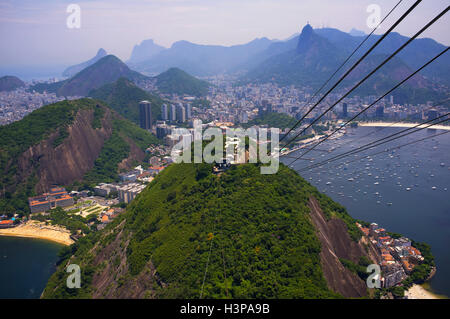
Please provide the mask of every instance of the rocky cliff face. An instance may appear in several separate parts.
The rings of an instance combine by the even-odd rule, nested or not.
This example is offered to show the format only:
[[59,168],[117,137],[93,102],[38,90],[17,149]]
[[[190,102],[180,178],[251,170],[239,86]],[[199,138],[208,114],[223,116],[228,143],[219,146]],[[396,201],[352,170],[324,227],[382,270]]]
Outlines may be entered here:
[[19,157],[18,164],[20,175],[19,180],[26,178],[32,170],[36,169],[38,180],[36,187],[36,192],[41,193],[48,190],[51,185],[66,185],[82,178],[86,172],[93,168],[94,162],[99,155],[105,141],[111,136],[112,130],[112,115],[110,110],[106,109],[105,115],[102,121],[102,127],[99,129],[94,129],[91,124],[93,120],[93,110],[80,110],[77,115],[72,125],[68,127],[69,136],[64,141],[64,142],[55,148],[53,142],[59,133],[54,133],[50,137],[31,147]]
[[322,248],[320,254],[322,269],[326,280],[330,289],[346,297],[362,297],[367,295],[367,288],[366,283],[355,274],[343,266],[339,259],[342,258],[357,263],[362,256],[367,257],[375,263],[381,258],[371,243],[356,242],[351,239],[347,231],[347,226],[341,219],[335,218],[327,220],[319,204],[315,198],[310,198],[309,206],[311,210],[311,218],[317,230],[317,234],[321,243]]
[[[103,107],[104,112],[100,128],[95,128],[91,125],[94,119],[94,109],[79,109],[73,122],[67,129],[68,136],[63,140],[63,142],[55,147],[54,143],[60,132],[56,131],[36,145],[31,146],[17,158],[18,167],[16,180],[18,184],[22,183],[35,173],[37,178],[37,182],[35,188],[36,193],[46,192],[53,185],[69,185],[76,181],[82,180],[86,173],[92,169],[96,160],[99,156],[105,143],[111,136],[114,129],[113,120],[119,116],[109,108]],[[137,146],[133,139],[123,134],[120,135],[130,147],[130,151],[128,157],[123,159],[118,166],[118,171],[123,170],[130,169],[136,161],[141,161],[145,158],[145,154],[142,149]]]

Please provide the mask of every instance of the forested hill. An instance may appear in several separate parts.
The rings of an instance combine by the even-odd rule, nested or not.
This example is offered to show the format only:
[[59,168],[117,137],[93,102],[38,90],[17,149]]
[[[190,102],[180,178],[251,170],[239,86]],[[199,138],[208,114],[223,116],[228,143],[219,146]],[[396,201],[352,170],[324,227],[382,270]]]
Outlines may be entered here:
[[87,96],[91,90],[99,88],[103,85],[117,81],[119,78],[124,77],[132,81],[145,81],[151,79],[132,70],[124,63],[114,55],[107,55],[97,61],[93,64],[89,66],[77,73],[72,77],[63,81],[52,83],[39,83],[31,87],[31,90],[35,90],[39,92],[47,91],[48,92],[57,94],[59,96]]
[[268,127],[272,127],[281,129],[285,129],[290,127],[296,123],[295,118],[283,113],[272,112],[268,113],[264,113],[263,115],[259,116],[243,125],[246,127],[250,127],[254,125],[260,126],[263,125],[267,125]]
[[156,137],[125,119],[112,110],[102,102],[91,99],[82,99],[72,101],[64,101],[45,106],[29,114],[19,121],[0,127],[0,214],[7,212],[28,213],[27,197],[47,191],[50,186],[54,184],[64,186],[70,185],[75,182],[92,185],[99,182],[116,181],[120,163],[122,169],[130,168],[136,162],[142,161],[145,157],[145,150],[151,143],[158,143]]
[[26,86],[25,85],[25,83],[21,80],[18,78],[14,76],[2,76],[4,77],[0,77],[0,92],[5,91],[12,91],[18,88]]
[[[359,231],[345,209],[317,191],[294,171],[282,165],[278,173],[273,175],[261,175],[258,165],[249,164],[234,166],[219,177],[211,173],[211,166],[206,164],[173,164],[167,168],[127,207],[127,211],[102,231],[88,235],[63,252],[61,264],[50,279],[43,293],[43,298],[199,298],[201,293],[203,298],[337,298],[342,295],[355,297],[366,295],[365,284],[360,278],[343,267],[336,256],[351,259],[362,257],[348,253],[358,246]],[[81,289],[67,289],[65,265],[74,263],[80,265],[83,279]],[[322,256],[319,235],[335,237],[345,248],[331,257]],[[315,208],[314,215],[329,220],[321,231],[312,219],[312,201],[320,206],[323,212]],[[332,234],[326,228],[329,223],[335,223]],[[203,289],[202,284],[207,262],[208,266]],[[359,247],[359,254],[365,254],[365,249]],[[327,247],[326,251],[333,251],[334,247]],[[329,272],[335,272],[336,281]],[[333,280],[340,285],[333,285]]]
[[196,78],[187,73],[180,69],[176,68],[172,68],[162,73],[156,77],[156,83],[158,90],[162,93],[184,95],[182,94],[197,96],[197,97],[204,96],[208,93],[209,82],[204,81]]
[[154,122],[160,118],[161,110],[161,105],[163,104],[163,100],[157,96],[150,94],[136,86],[135,84],[126,78],[119,78],[116,82],[105,85],[97,89],[93,90],[89,93],[89,96],[106,102],[110,107],[123,116],[134,123],[139,124],[139,102],[146,100],[150,101],[152,106],[152,118]]

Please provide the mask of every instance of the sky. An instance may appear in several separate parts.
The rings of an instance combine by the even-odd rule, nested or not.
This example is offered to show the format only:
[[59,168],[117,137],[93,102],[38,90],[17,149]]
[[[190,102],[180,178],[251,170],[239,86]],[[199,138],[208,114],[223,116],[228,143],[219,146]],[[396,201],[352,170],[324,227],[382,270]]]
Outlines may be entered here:
[[[169,48],[175,41],[184,40],[200,44],[231,45],[246,43],[256,38],[285,39],[298,32],[308,22],[315,28],[330,27],[349,32],[353,27],[368,33],[372,30],[367,26],[367,20],[371,14],[367,9],[370,4],[377,4],[381,10],[382,17],[400,0],[222,0],[31,0],[0,0],[0,37],[2,41],[2,48],[0,52],[0,66],[67,65],[79,63],[93,57],[99,48],[104,48],[108,53],[116,55],[124,61],[128,59],[134,46],[145,39],[154,39],[156,43]],[[424,0],[413,12],[395,31],[405,35],[411,35],[422,27],[449,4],[449,0]],[[449,19],[448,14],[423,35],[445,44],[450,45]],[[73,3],[80,6],[81,28],[67,28],[67,20],[70,14],[66,12],[68,5]],[[404,0],[392,15],[376,33],[384,32],[415,0]]]

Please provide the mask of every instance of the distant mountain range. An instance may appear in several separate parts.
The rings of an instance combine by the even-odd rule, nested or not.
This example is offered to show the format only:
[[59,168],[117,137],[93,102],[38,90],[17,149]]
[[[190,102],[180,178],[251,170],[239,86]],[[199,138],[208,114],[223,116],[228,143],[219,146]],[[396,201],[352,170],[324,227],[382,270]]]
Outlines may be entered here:
[[87,67],[72,77],[66,80],[49,84],[37,84],[31,88],[37,91],[44,91],[56,93],[59,96],[87,96],[91,90],[99,88],[103,85],[117,81],[119,78],[124,77],[132,81],[140,81],[149,79],[149,78],[137,72],[133,71],[124,63],[119,59],[113,55],[107,55],[92,65]]
[[297,44],[295,48],[286,51],[282,51],[288,47],[272,47],[272,50],[280,50],[280,53],[267,53],[268,58],[252,69],[245,77],[248,81],[257,82],[275,82],[284,85],[291,85],[289,84],[317,86],[324,82],[327,76],[332,73],[344,56],[344,52],[339,52],[335,46],[326,39],[317,35],[313,30],[311,26],[307,25],[302,31],[301,35],[296,39],[287,42],[291,46],[293,41],[296,40]]
[[[246,44],[231,46],[200,45],[185,41],[177,42],[167,49],[157,44],[152,40],[146,40],[135,46],[127,65],[113,55],[102,56],[107,53],[101,48],[95,57],[81,64],[68,68],[66,74],[78,73],[66,80],[50,84],[38,84],[31,89],[53,92],[60,96],[87,96],[91,90],[97,89],[106,84],[112,83],[123,77],[135,83],[148,80],[155,81],[161,93],[187,94],[199,96],[207,94],[207,86],[191,75],[200,76],[208,76],[222,74],[239,74],[242,82],[266,83],[273,82],[282,85],[307,85],[317,88],[328,78],[366,36],[354,29],[351,34],[330,28],[314,29],[309,24],[302,29],[301,35],[295,35],[284,41],[274,41],[264,38],[254,40]],[[357,94],[378,94],[403,78],[446,47],[431,39],[416,39],[403,51],[358,90]],[[444,55],[396,92],[398,101],[420,102],[438,98],[434,89],[439,85],[450,86],[450,55]],[[376,65],[409,39],[393,31],[341,85],[350,86],[373,69]],[[381,37],[374,34],[363,46],[346,66],[347,68]],[[132,70],[133,69],[148,74],[161,74],[152,78]],[[343,74],[344,69],[338,76]]]
[[[313,30],[311,26],[307,25],[303,29],[299,37],[272,46],[260,55],[249,72],[242,78],[244,82],[258,82],[262,83],[273,82],[282,85],[293,85],[311,86],[316,89],[330,76],[363,39],[363,37],[355,37],[335,29],[323,29]],[[429,39],[420,39],[413,42],[410,47],[393,59],[357,90],[354,94],[379,94],[389,89],[412,72],[416,68],[441,51],[445,47]],[[396,92],[399,102],[406,99],[410,102],[424,102],[439,95],[432,90],[433,83],[447,84],[449,75],[441,71],[450,68],[450,61],[448,55],[436,64],[443,69],[428,69],[410,80]],[[343,83],[343,88],[354,84],[371,71],[389,55],[409,39],[395,33],[387,37],[386,42],[369,55],[348,77]],[[379,36],[374,36],[354,57],[338,75],[340,75],[376,41]]]
[[167,49],[155,43],[152,39],[148,39],[141,42],[141,44],[135,45],[132,52],[130,59],[127,62],[127,64],[132,65],[143,62],[150,59],[154,56]]
[[13,76],[2,76],[4,77],[0,77],[0,92],[3,91],[13,91],[17,89],[18,88],[25,86],[25,83],[17,77]]
[[64,70],[63,75],[65,77],[72,77],[87,67],[94,64],[95,63],[107,55],[107,52],[102,48],[100,48],[97,53],[96,56],[89,60],[79,64],[72,66],[71,66]]
[[[243,78],[259,82],[276,82],[280,84],[309,84],[318,85],[328,78],[345,59],[362,41],[366,35],[361,31],[353,29],[348,33],[332,28],[313,29],[308,25],[305,30],[307,34],[296,34],[284,41],[276,41],[265,38],[257,39],[246,44],[227,47],[223,46],[201,45],[185,41],[175,42],[170,49],[163,49],[150,40],[134,49],[130,64],[135,69],[141,72],[151,74],[163,72],[173,67],[181,68],[191,74],[198,76],[207,76],[228,73],[248,74]],[[446,47],[430,38],[415,39],[408,47],[399,54],[396,59],[383,69],[379,78],[395,78],[417,68]],[[424,79],[418,78],[416,82],[422,85],[440,84],[450,86],[450,56],[447,54],[421,72]],[[374,60],[380,60],[380,56],[385,56],[392,53],[409,39],[393,31],[372,53],[369,57]],[[372,35],[349,63],[356,61],[363,53],[379,39],[381,35]],[[306,39],[309,32],[311,38],[309,44],[305,41],[303,53],[297,51],[300,40]],[[142,54],[139,59],[132,57],[148,45],[147,58]],[[368,60],[367,64],[371,66],[372,62]],[[363,65],[360,70],[366,69]],[[394,71],[401,70],[400,74]],[[309,56],[302,57],[305,53]]]
[[173,67],[180,68],[193,75],[198,76],[206,76],[224,73],[236,69],[252,57],[268,48],[273,41],[266,38],[261,38],[242,45],[237,45],[228,47],[216,45],[202,45],[196,44],[186,41],[180,41],[175,43],[168,49],[163,50],[148,59],[138,63],[133,63],[132,66],[138,71],[150,74],[155,74],[163,72]]
[[[207,94],[209,85],[207,82],[198,79],[177,68],[172,68],[154,78],[148,77],[131,69],[117,57],[113,55],[108,55],[79,72],[74,76],[68,79],[54,83],[39,83],[30,88],[39,92],[45,91],[55,93],[59,96],[88,96],[91,91],[102,88],[104,86],[115,82],[121,78],[125,78],[134,83],[146,82],[154,82],[161,93],[170,94],[184,94],[198,96],[203,96]],[[122,80],[120,83],[125,84]]]

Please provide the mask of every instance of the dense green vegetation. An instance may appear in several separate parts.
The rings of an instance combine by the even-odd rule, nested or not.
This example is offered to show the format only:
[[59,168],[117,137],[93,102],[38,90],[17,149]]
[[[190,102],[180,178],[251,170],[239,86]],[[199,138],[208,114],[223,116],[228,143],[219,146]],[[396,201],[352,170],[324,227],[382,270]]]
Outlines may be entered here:
[[89,96],[106,102],[114,110],[127,119],[139,125],[139,102],[146,100],[150,101],[152,105],[152,110],[153,122],[161,118],[161,106],[164,101],[157,96],[150,94],[136,86],[133,82],[125,78],[119,78],[116,82],[105,85],[97,89],[93,90],[89,93]]
[[118,133],[114,131],[109,139],[105,143],[99,156],[95,161],[93,169],[88,172],[84,177],[84,181],[88,183],[92,186],[96,184],[100,181],[105,182],[115,182],[118,178],[118,173],[117,166],[124,159],[128,157],[130,150],[129,146]]
[[[96,109],[97,102],[90,99],[83,99],[74,101],[64,101],[43,107],[25,116],[22,120],[0,127],[0,212],[11,212],[17,210],[19,213],[28,212],[27,197],[35,195],[34,186],[37,181],[34,171],[28,178],[25,183],[17,184],[18,165],[17,158],[24,152],[32,146],[49,137],[52,133],[59,132],[53,143],[55,147],[62,143],[68,135],[66,128],[72,124],[79,109]],[[95,111],[93,125],[101,114]]]
[[173,94],[184,95],[182,94],[197,96],[197,97],[204,96],[208,93],[209,83],[198,79],[181,70],[177,68],[172,68],[162,73],[156,77],[158,90],[162,93],[167,94]]
[[54,93],[56,94],[61,87],[66,83],[68,82],[68,80],[64,80],[62,81],[51,83],[38,83],[30,87],[30,91],[35,91],[41,93],[45,92],[50,93]]
[[83,216],[73,214],[69,214],[61,208],[59,207],[49,211],[48,215],[39,214],[32,217],[33,220],[37,220],[43,222],[48,222],[53,225],[57,225],[62,226],[71,231],[72,235],[76,234],[78,231],[82,231],[84,234],[88,234],[91,231],[87,224],[88,219],[81,217]]
[[53,83],[45,83],[34,85],[29,89],[41,92],[45,91],[55,93],[59,96],[87,96],[90,91],[109,83],[116,82],[119,78],[124,77],[133,81],[144,81],[149,80],[149,78],[128,68],[128,66],[119,59],[113,55],[108,55],[103,57],[93,64],[85,68],[67,80]]
[[114,182],[118,181],[118,164],[128,157],[131,148],[125,139],[130,139],[143,151],[152,144],[158,144],[159,140],[155,136],[124,119],[119,118],[113,119],[113,132],[110,138],[105,143],[99,156],[95,161],[93,169],[88,172],[85,176],[82,183],[86,183],[92,187],[101,182]]
[[329,129],[328,126],[319,124],[316,124],[312,126],[312,127],[315,132],[316,133],[320,135],[324,135],[327,130]]
[[342,264],[351,271],[356,274],[365,282],[367,279],[369,275],[369,273],[367,273],[367,266],[373,263],[366,257],[361,255],[360,259],[357,264],[349,260],[341,258],[339,259]]
[[[38,181],[36,174],[39,164],[39,158],[32,157],[31,162],[32,170],[29,176],[18,178],[21,174],[18,167],[18,158],[31,147],[47,139],[53,134],[54,138],[50,141],[55,148],[61,145],[69,135],[68,128],[73,122],[79,110],[93,110],[92,128],[100,130],[106,107],[102,102],[87,98],[81,100],[65,101],[45,106],[27,115],[20,121],[0,127],[0,187],[0,212],[11,213],[28,214],[28,197],[37,195],[33,189]],[[100,182],[117,180],[117,165],[128,156],[130,149],[129,143],[134,142],[143,152],[151,144],[156,144],[160,141],[153,135],[114,113],[112,121],[113,135],[106,141],[99,157],[96,161],[93,169],[86,174],[86,180],[80,182],[89,185]]]
[[267,125],[270,127],[285,129],[291,127],[296,122],[294,118],[288,115],[283,113],[272,112],[270,113],[265,113],[261,116],[259,116],[245,124],[242,125],[245,127],[250,127],[254,125],[260,126],[263,125]]
[[194,107],[206,109],[211,107],[211,102],[209,100],[203,99],[195,99],[192,104],[192,107]]
[[[126,220],[123,232],[130,235],[130,244],[126,247],[128,268],[127,280],[146,270],[149,260],[156,267],[159,278],[167,284],[167,288],[155,287],[157,298],[199,298],[207,259],[209,263],[203,294],[205,298],[330,298],[340,297],[328,289],[320,267],[320,243],[316,235],[316,231],[310,220],[308,203],[310,196],[315,196],[328,216],[345,216],[345,210],[320,193],[296,173],[282,165],[276,175],[261,175],[258,165],[247,164],[233,167],[219,177],[212,175],[210,164],[178,164],[167,167],[127,208],[127,212],[103,231],[88,236],[68,253],[65,258],[74,252],[73,261],[89,271],[89,279],[101,269],[101,265],[94,267],[92,263],[95,253],[90,251],[98,239],[98,246],[104,247],[114,239],[119,230],[110,233],[121,221]],[[60,284],[68,275],[60,268],[51,278],[44,294],[45,298],[89,297],[94,288],[89,280],[83,280],[82,288],[70,291]],[[347,214],[347,218],[354,225],[354,220]]]

